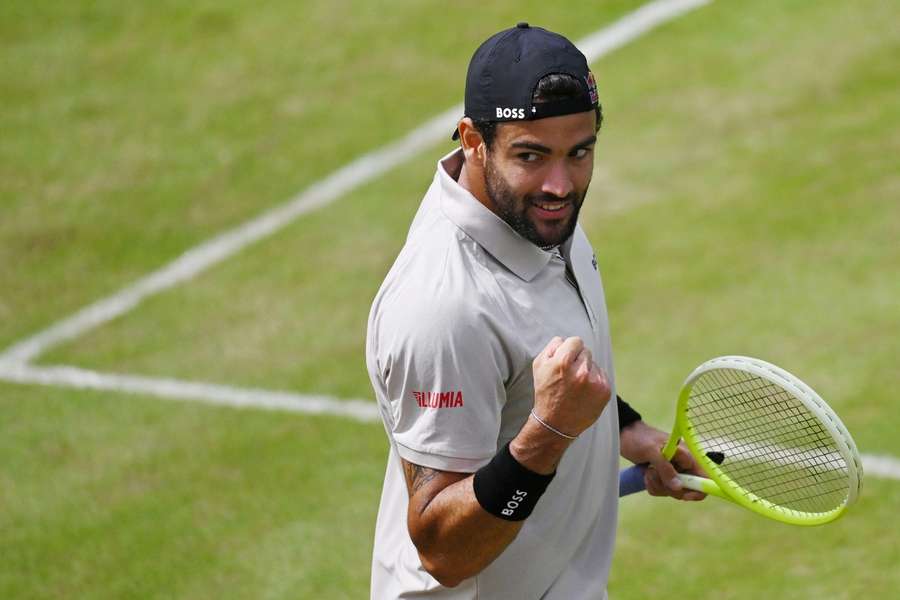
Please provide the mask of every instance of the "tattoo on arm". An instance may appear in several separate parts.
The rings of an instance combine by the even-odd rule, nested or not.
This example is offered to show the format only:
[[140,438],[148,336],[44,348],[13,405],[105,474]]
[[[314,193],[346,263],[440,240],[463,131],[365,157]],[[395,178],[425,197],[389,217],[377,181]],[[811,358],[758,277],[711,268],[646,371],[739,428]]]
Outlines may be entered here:
[[441,471],[403,461],[403,467],[406,478],[409,496],[411,497],[417,493],[418,491],[441,473]]

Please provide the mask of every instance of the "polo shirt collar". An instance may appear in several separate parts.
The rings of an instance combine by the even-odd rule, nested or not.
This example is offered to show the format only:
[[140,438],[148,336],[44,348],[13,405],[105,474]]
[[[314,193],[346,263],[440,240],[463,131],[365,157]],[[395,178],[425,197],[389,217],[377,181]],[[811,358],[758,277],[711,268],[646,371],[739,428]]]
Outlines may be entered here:
[[[464,159],[461,149],[457,149],[441,159],[438,164],[437,175],[441,192],[441,208],[444,214],[458,227],[496,259],[523,280],[530,281],[548,264],[552,255],[524,238],[516,232],[503,220],[480,202],[467,190],[460,185],[451,173],[458,175]],[[568,239],[564,245],[568,247]]]

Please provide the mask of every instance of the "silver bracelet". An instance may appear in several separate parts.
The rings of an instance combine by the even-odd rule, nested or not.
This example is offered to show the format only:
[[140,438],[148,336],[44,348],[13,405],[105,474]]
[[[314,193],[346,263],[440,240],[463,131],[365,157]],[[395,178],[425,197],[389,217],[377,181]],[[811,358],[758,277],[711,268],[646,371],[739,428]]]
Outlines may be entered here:
[[579,436],[572,436],[564,433],[558,430],[547,423],[536,415],[533,408],[530,413],[530,416],[534,418],[537,422],[550,431],[566,439],[571,440],[575,440]]

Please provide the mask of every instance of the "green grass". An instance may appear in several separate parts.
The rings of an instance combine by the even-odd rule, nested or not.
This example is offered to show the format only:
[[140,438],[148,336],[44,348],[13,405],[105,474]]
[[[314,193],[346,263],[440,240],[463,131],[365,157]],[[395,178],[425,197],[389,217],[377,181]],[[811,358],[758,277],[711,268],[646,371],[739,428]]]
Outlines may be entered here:
[[0,596],[7,598],[210,598],[357,597],[368,584],[367,565],[371,556],[373,507],[377,506],[386,457],[383,429],[338,418],[304,417],[258,411],[238,411],[136,397],[1,385],[0,410],[4,422],[0,445],[4,468],[0,473]]
[[[606,68],[632,77],[643,54],[658,55],[685,39],[679,60],[694,66],[691,73],[666,76],[672,65],[647,63],[642,82],[617,84],[611,102],[624,107],[622,123],[608,129],[600,159],[601,173],[586,220],[592,230],[607,284],[620,386],[642,400],[672,394],[686,374],[700,361],[718,354],[753,354],[785,366],[818,388],[847,421],[864,450],[898,453],[900,448],[884,410],[897,414],[885,390],[899,378],[896,363],[900,341],[886,332],[900,325],[900,248],[896,243],[900,212],[895,196],[900,184],[895,156],[900,148],[898,94],[885,75],[896,66],[900,37],[885,24],[892,9],[880,2],[848,6],[779,3],[755,15],[738,14],[726,3],[716,4],[654,36],[607,60]],[[604,212],[604,198],[634,197],[636,207],[627,212]],[[667,403],[651,404],[651,414],[668,421],[672,412]],[[727,24],[729,43],[702,33]],[[860,42],[834,44],[841,35]]]
[[[896,429],[900,310],[900,187],[899,10],[887,0],[794,2],[717,2],[628,45],[594,66],[607,115],[597,152],[597,168],[583,218],[601,263],[611,315],[619,387],[650,421],[668,427],[679,382],[701,361],[724,352],[755,355],[782,365],[810,383],[838,410],[864,452],[900,455]],[[564,12],[545,3],[363,4],[236,3],[123,7],[113,3],[51,8],[9,3],[0,8],[0,130],[0,348],[164,264],[193,245],[282,201],[355,156],[389,141],[461,99],[463,72],[474,45],[490,32],[524,18],[580,37],[637,3],[569,4]],[[121,395],[0,384],[0,597],[365,598],[373,527],[387,447],[382,427],[328,418],[214,408]],[[306,217],[191,282],[148,300],[139,309],[42,357],[41,362],[351,397],[372,397],[362,357],[367,310],[448,141],[327,208]],[[900,590],[897,546],[885,531],[900,495],[897,482],[869,479],[859,505],[832,526],[803,530],[767,522],[712,498],[700,506],[636,497],[625,500],[610,590],[614,598],[647,598],[667,593],[694,598],[889,598]]]
[[128,283],[216,233],[285,200],[309,184],[366,151],[374,149],[462,99],[465,67],[475,46],[492,32],[524,18],[581,36],[640,3],[636,0],[614,0],[600,9],[589,3],[561,11],[536,0],[487,4],[470,0],[447,5],[406,0],[377,4],[358,0],[330,2],[173,2],[122,3],[107,1],[70,3],[5,2],[0,8],[0,226],[0,337],[3,346]]
[[895,481],[871,480],[855,508],[840,520],[823,527],[799,528],[770,521],[721,501],[710,499],[699,505],[635,496],[624,500],[610,587],[610,594],[617,598],[656,598],[668,593],[677,598],[713,598],[727,600],[762,598],[853,600],[866,597],[893,598],[900,589],[900,575],[895,567],[900,559],[900,548],[886,538],[885,523],[890,523],[900,500],[900,488]]
[[[900,212],[890,191],[900,186],[893,156],[900,145],[900,117],[884,75],[895,62],[896,35],[890,37],[885,3],[874,3],[871,15],[857,26],[861,44],[836,45],[822,30],[848,35],[846,7],[776,6],[747,16],[726,3],[709,7],[602,61],[596,69],[606,90],[608,118],[598,149],[598,174],[583,217],[604,268],[622,388],[636,398],[652,398],[674,387],[698,362],[721,353],[754,354],[782,364],[830,391],[829,398],[858,431],[876,431],[867,447],[900,453],[877,413],[847,413],[845,406],[860,404],[890,371],[900,348],[895,337],[878,334],[884,323],[897,322],[896,298],[900,295],[900,248],[892,242],[900,228]],[[301,221],[190,285],[149,301],[145,307],[48,355],[48,362],[73,362],[93,367],[361,397],[371,395],[363,361],[363,335],[369,302],[402,242],[404,232],[439,156],[449,143],[324,210]],[[680,47],[679,63],[693,65],[686,73],[661,58],[674,45]],[[632,374],[632,367],[648,363],[658,365],[654,374]],[[732,32],[725,44],[715,28],[724,26]],[[849,356],[846,349],[862,345],[867,351]],[[826,74],[815,68],[819,61],[830,64]]]

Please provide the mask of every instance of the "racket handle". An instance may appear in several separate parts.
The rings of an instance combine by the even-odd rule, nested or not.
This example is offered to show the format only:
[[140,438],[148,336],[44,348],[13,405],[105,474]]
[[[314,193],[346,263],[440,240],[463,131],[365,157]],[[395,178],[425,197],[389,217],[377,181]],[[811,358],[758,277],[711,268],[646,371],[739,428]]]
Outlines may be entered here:
[[647,467],[643,465],[635,465],[621,471],[619,475],[619,497],[621,497],[645,490],[644,473]]
[[[645,490],[644,472],[648,469],[646,464],[640,464],[620,471],[619,478],[619,497],[625,496]],[[709,495],[714,495],[722,498],[730,499],[718,486],[714,481],[705,478],[679,472],[678,477],[681,481],[683,486],[688,489],[702,492]]]

